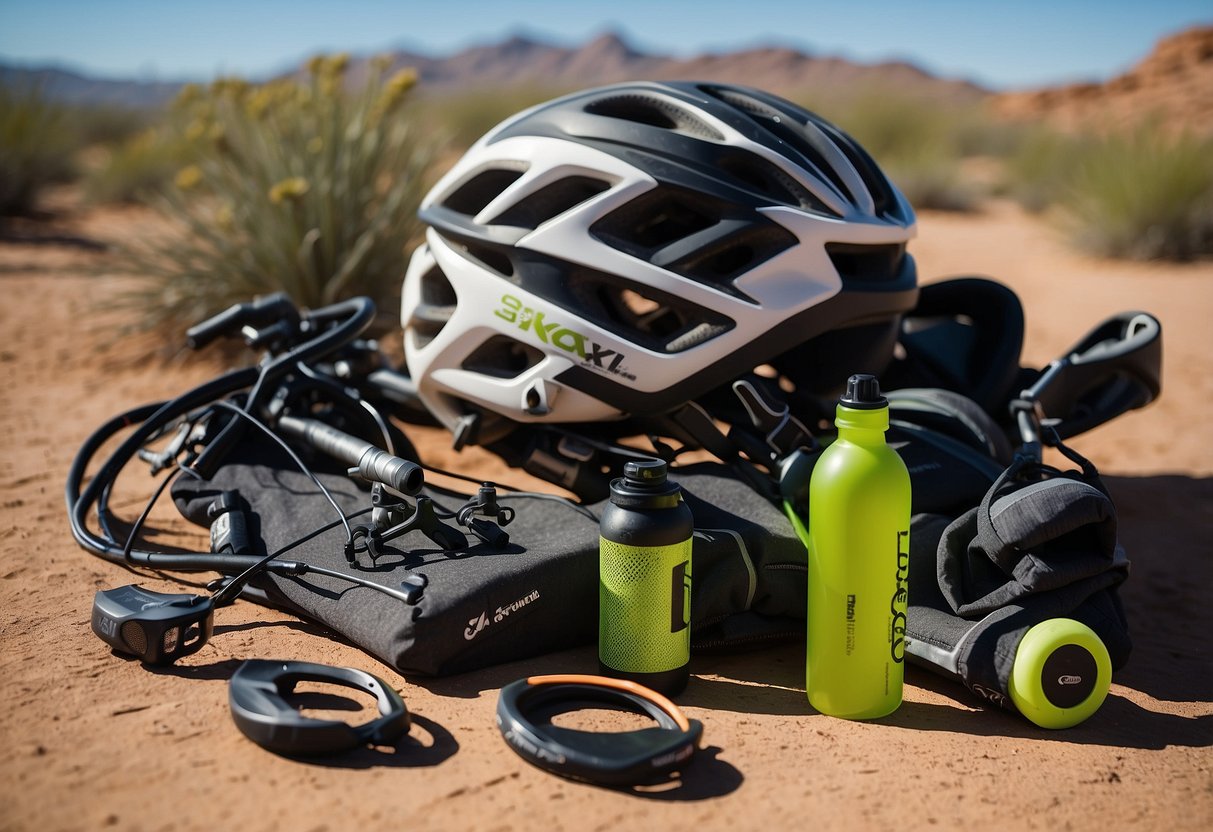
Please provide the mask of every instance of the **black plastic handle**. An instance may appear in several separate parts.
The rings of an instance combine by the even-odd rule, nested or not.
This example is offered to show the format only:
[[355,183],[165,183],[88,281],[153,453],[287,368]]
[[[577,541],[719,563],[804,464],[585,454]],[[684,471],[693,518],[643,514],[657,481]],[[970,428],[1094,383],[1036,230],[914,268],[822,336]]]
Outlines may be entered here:
[[[396,691],[376,676],[356,669],[293,661],[249,660],[240,666],[229,682],[229,703],[236,726],[251,740],[270,751],[293,756],[320,756],[347,751],[370,744],[391,743],[404,734],[410,726],[410,717],[402,699]],[[322,720],[306,717],[283,699],[301,681],[328,683],[362,691],[376,697],[380,718],[357,726],[335,720]]]
[[1145,312],[1133,311],[1112,316],[1094,328],[1062,357],[1051,363],[1029,389],[1024,391],[1019,398],[1038,407],[1045,417],[1055,421],[1055,428],[1062,439],[1082,433],[1130,410],[1147,405],[1159,395],[1161,387],[1162,337],[1161,325],[1155,317]]
[[[591,676],[551,676],[523,678],[502,688],[497,705],[497,723],[504,739],[514,751],[535,766],[564,777],[614,787],[644,784],[667,776],[686,765],[702,741],[703,725],[697,720],[687,720],[672,702],[639,685]],[[649,716],[657,722],[657,727],[622,733],[596,733],[558,727],[540,717],[594,706],[599,703]]]
[[300,318],[298,310],[286,293],[279,292],[247,302],[235,304],[222,312],[188,329],[186,333],[187,345],[192,349],[200,349],[219,337],[233,332],[246,325],[261,327],[286,318],[297,325]]
[[277,426],[284,434],[303,440],[318,450],[357,470],[360,476],[370,482],[378,482],[406,495],[416,495],[424,483],[423,469],[415,463],[395,456],[371,444],[317,420],[283,415],[279,420]]

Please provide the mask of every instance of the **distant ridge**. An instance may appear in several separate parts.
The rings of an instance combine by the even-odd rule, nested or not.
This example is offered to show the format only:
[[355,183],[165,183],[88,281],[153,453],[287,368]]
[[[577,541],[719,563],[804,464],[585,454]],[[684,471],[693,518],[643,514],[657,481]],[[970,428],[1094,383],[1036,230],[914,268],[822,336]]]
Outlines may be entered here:
[[978,100],[989,94],[986,89],[967,81],[940,78],[908,62],[860,63],[837,57],[818,57],[787,47],[754,48],[725,53],[706,53],[685,59],[637,51],[616,32],[606,32],[573,49],[517,36],[495,44],[471,47],[441,60],[406,52],[393,53],[393,66],[416,66],[425,90],[440,91],[506,87],[524,84],[540,84],[555,88],[575,88],[628,80],[651,79],[658,80],[691,79],[738,83],[789,95],[813,91],[866,86],[965,100]]
[[113,106],[138,109],[160,106],[173,98],[183,84],[174,82],[147,82],[135,80],[99,78],[56,67],[24,68],[0,64],[0,85],[22,88],[37,87],[50,99],[73,105]]
[[1074,84],[1032,91],[1005,93],[993,99],[996,111],[1008,117],[1027,120],[1044,120],[1063,129],[1116,129],[1132,126],[1153,119],[1175,131],[1188,130],[1205,135],[1213,135],[1213,26],[1201,26],[1161,39],[1149,54],[1130,70],[1103,83]]
[[[423,94],[459,92],[478,89],[498,89],[525,84],[570,89],[627,80],[650,79],[691,79],[739,83],[789,95],[814,91],[874,87],[965,101],[984,98],[988,91],[970,82],[940,78],[908,62],[860,63],[837,57],[819,57],[786,47],[753,48],[726,53],[708,53],[684,59],[642,52],[629,45],[618,33],[606,32],[577,47],[564,47],[517,35],[498,42],[468,48],[442,58],[409,51],[390,52],[392,67],[414,66],[421,77]],[[59,68],[22,68],[0,64],[0,83],[15,84],[38,83],[49,96],[70,104],[90,103],[138,107],[157,107],[173,97],[182,85],[178,83],[96,78]],[[351,82],[358,83],[367,71],[369,56],[358,56],[351,62]]]

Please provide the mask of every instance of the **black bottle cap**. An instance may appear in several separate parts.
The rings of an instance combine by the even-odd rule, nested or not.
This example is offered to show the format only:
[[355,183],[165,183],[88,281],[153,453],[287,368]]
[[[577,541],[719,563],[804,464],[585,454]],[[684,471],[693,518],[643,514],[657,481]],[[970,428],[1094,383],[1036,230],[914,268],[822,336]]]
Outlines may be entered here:
[[851,409],[864,410],[873,410],[888,407],[888,400],[881,394],[878,379],[872,374],[854,374],[848,380],[846,393],[840,398],[840,404]]
[[654,486],[664,484],[667,478],[667,466],[665,462],[660,460],[640,460],[625,462],[624,475],[629,485],[640,486],[652,485]]
[[625,462],[623,477],[612,480],[610,484],[610,499],[615,505],[632,508],[666,508],[678,506],[680,491],[678,486],[667,479],[667,464],[663,461],[654,459]]

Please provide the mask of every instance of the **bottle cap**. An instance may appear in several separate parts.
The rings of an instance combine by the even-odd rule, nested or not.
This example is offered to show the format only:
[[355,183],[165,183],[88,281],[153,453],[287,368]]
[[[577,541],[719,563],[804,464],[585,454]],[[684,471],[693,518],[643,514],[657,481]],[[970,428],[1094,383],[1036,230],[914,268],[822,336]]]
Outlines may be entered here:
[[667,474],[667,466],[665,462],[660,460],[639,460],[625,462],[624,475],[631,485],[643,486],[648,485],[660,485],[666,482]]
[[858,410],[874,410],[888,407],[888,400],[881,394],[878,379],[872,374],[854,374],[848,380],[846,393],[839,400],[840,404],[845,407]]
[[667,478],[667,466],[664,461],[653,459],[629,461],[624,465],[624,476],[611,481],[610,486],[611,502],[622,507],[650,509],[676,507],[680,499],[680,488]]

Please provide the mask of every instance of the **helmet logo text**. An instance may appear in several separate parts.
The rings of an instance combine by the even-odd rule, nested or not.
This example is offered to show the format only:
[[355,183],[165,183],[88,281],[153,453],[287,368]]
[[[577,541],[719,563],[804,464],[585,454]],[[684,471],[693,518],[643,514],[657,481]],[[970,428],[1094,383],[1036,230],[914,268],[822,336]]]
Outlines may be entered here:
[[546,312],[527,306],[517,297],[508,294],[501,297],[501,306],[493,313],[498,317],[517,326],[522,332],[531,332],[542,344],[549,344],[567,353],[577,356],[585,366],[615,375],[630,381],[636,381],[636,376],[623,366],[625,355],[615,350],[603,347],[583,334],[566,327],[562,323],[549,321]]

